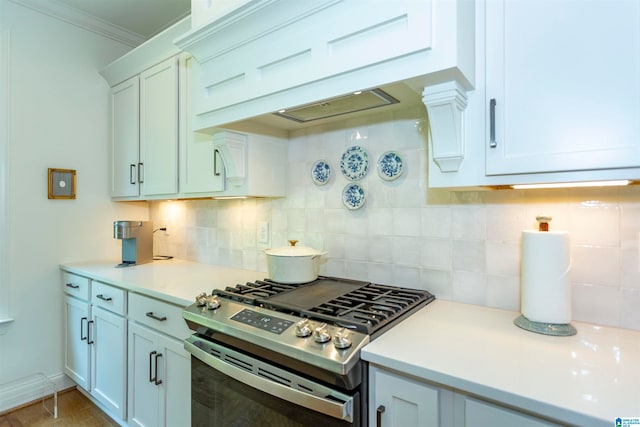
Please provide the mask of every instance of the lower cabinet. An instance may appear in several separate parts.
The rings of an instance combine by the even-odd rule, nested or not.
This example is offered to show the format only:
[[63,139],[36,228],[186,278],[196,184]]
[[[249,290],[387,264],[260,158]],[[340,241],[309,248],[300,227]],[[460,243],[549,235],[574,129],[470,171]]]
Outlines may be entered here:
[[183,348],[182,342],[154,331],[149,328],[130,322],[129,334],[129,426],[167,426],[190,425],[190,356]]
[[111,412],[121,419],[125,419],[126,415],[126,333],[127,327],[125,318],[98,307],[93,307],[92,320],[89,337],[92,348],[91,394],[104,405]]
[[[191,408],[190,355],[183,347],[183,340],[189,332],[182,318],[178,307],[136,294],[130,294],[129,349],[129,365],[128,422],[129,426],[163,427],[184,426],[191,426]],[[168,334],[172,329],[173,321],[182,321],[182,327],[187,334],[179,339]],[[158,324],[153,326],[153,322]]]
[[[127,324],[124,315],[124,291],[117,288],[77,276],[65,273],[63,283],[66,294],[65,299],[65,373],[98,401],[114,416],[122,420],[126,419],[126,378]],[[83,291],[79,294],[75,293],[78,289]]]
[[384,426],[421,427],[439,427],[439,391],[436,387],[374,367],[370,367],[371,390],[369,410],[369,425],[379,427]]
[[191,425],[191,364],[190,355],[183,347],[183,340],[191,334],[182,317],[182,307],[132,292],[91,279],[62,271],[62,282],[64,294],[65,338],[65,372],[77,385],[85,390],[113,417],[124,426],[170,427]]
[[474,397],[469,396],[462,392],[407,376],[372,365],[370,367],[369,427],[477,427],[500,426],[539,427],[560,427],[558,424]]

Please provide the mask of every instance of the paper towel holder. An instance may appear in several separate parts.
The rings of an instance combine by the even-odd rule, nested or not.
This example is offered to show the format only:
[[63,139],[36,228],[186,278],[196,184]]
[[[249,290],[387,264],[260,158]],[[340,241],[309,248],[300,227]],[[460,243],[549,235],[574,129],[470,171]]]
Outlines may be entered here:
[[[572,336],[577,334],[577,331],[575,327],[568,323],[548,323],[533,321],[530,320],[522,314],[512,322],[517,326],[528,331],[545,335],[556,336]],[[538,223],[538,232],[549,232],[549,223],[552,219],[552,217],[548,215],[537,215],[536,220]]]

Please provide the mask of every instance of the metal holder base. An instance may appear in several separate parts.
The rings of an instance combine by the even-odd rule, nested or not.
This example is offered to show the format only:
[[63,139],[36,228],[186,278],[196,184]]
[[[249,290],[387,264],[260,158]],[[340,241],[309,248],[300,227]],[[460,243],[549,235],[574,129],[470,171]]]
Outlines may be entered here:
[[528,319],[522,315],[521,315],[515,319],[513,323],[517,326],[525,330],[545,335],[556,336],[571,336],[576,335],[577,331],[571,324],[559,324],[535,322]]

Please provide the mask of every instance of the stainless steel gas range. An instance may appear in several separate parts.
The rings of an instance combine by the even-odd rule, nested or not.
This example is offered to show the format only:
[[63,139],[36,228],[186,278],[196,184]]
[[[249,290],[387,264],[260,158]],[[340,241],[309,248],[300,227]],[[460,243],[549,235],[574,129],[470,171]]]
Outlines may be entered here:
[[367,364],[359,358],[361,348],[400,321],[433,300],[434,296],[427,291],[388,286],[331,277],[320,277],[313,282],[296,285],[286,285],[266,280],[238,285],[198,296],[196,303],[184,310],[183,316],[195,333],[185,341],[185,347],[192,355],[192,426],[300,426],[317,425],[367,426]]

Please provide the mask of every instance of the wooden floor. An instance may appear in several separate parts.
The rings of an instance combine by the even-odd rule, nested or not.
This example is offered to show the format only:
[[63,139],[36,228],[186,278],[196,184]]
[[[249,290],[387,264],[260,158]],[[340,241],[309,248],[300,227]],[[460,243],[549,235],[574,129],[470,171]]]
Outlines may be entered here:
[[106,427],[119,426],[113,421],[79,391],[75,389],[72,389],[58,393],[58,417],[56,420],[43,406],[41,401],[5,414],[0,416],[0,427],[42,427],[46,426],[65,427]]

